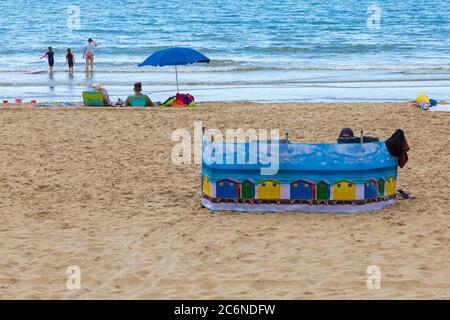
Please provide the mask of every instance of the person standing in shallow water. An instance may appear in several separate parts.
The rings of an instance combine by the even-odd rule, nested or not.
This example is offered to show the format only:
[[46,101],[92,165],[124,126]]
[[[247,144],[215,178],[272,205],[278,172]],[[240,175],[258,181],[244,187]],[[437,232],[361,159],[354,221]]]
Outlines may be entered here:
[[84,48],[83,55],[83,60],[85,57],[86,61],[86,71],[90,70],[89,69],[89,65],[91,67],[91,71],[93,71],[94,67],[94,63],[95,49],[97,46],[96,42],[91,38],[90,39],[89,37],[88,42]]
[[54,52],[51,46],[49,46],[47,52],[39,59],[42,59],[46,57],[48,60],[49,68],[49,72],[51,73],[53,72],[54,60]]
[[69,69],[69,73],[72,74],[73,74],[74,69],[75,58],[69,47],[67,50],[66,58],[66,62],[68,65]]

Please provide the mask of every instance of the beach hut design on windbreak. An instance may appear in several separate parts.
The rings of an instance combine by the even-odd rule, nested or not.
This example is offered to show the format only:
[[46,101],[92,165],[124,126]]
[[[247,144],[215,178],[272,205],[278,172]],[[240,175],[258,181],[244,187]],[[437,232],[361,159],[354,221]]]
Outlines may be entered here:
[[281,183],[270,179],[268,180],[262,181],[258,183],[258,198],[260,202],[265,200],[270,201],[275,201],[279,202],[281,197]]
[[330,199],[330,185],[329,181],[325,180],[323,180],[319,182],[316,187],[316,196],[317,204],[322,204],[320,203],[328,204],[328,202]]
[[[223,144],[204,136],[203,142],[202,183],[202,205],[212,210],[233,210],[245,212],[261,212],[301,211],[314,212],[351,212],[376,210],[395,203],[398,160],[391,156],[384,142],[374,142],[370,145],[360,144],[309,144],[287,143],[280,144],[280,161],[278,171],[269,176],[262,172],[262,164],[257,165],[246,163],[214,163],[216,146]],[[247,159],[253,152],[246,140],[245,142],[234,142],[234,148],[227,148],[232,153],[219,155],[222,160],[240,157]],[[336,161],[345,155],[344,159]]]
[[290,185],[290,193],[291,203],[300,202],[304,201],[310,203],[311,205],[314,199],[315,191],[315,186],[314,182],[307,180],[296,180],[298,181],[291,182]]
[[384,197],[385,195],[385,179],[386,178],[382,177],[378,180],[378,193],[380,197]]
[[394,196],[395,194],[395,187],[396,183],[394,177],[390,176],[386,182],[386,195],[390,197]]
[[364,198],[366,201],[376,200],[378,197],[378,183],[376,179],[372,178],[369,178],[364,184]]
[[216,183],[216,198],[220,201],[221,199],[234,200],[237,202],[240,196],[240,185],[239,181],[229,178],[225,178],[227,179],[218,180]]
[[355,183],[352,182],[347,180],[341,180],[343,181],[336,182],[333,186],[333,200],[336,201],[350,201],[354,202],[356,199],[356,187]]
[[203,176],[202,183],[203,187],[202,185],[203,194],[208,198],[211,198],[211,191],[210,178],[205,175],[206,176]]
[[255,196],[255,183],[254,181],[250,179],[246,179],[246,180],[242,182],[242,194],[241,199],[242,197],[242,202],[248,202],[253,203]]

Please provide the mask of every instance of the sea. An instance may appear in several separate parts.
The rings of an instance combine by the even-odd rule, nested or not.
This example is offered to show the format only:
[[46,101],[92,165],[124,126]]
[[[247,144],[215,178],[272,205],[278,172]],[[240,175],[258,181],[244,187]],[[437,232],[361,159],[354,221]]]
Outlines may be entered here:
[[[144,91],[154,100],[162,101],[176,93],[175,72],[173,67],[138,67],[137,65],[157,50],[177,46],[194,48],[211,59],[210,64],[196,64],[178,67],[178,74],[181,92],[191,93],[199,101],[249,101],[272,102],[295,101],[410,101],[423,92],[436,99],[450,99],[450,1],[438,0],[348,0],[344,1],[322,0],[133,0],[81,0],[73,1],[51,0],[2,0],[0,4],[0,99],[16,99],[47,101],[81,101],[81,92],[96,83],[103,85],[113,99],[124,98],[132,92],[133,82],[142,82]],[[86,74],[81,52],[88,38],[93,38],[98,44],[95,60],[95,72]],[[40,58],[50,45],[55,51],[55,69],[53,75],[46,72],[34,74],[29,72],[47,69],[47,61]],[[70,75],[65,64],[66,48],[71,48],[76,58],[75,73]]]

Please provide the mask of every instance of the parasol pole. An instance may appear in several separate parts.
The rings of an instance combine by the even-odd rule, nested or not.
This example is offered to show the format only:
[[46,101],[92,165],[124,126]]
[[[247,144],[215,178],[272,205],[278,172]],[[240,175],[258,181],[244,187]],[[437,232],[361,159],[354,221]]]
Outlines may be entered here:
[[177,70],[177,65],[175,65],[176,77],[177,91],[178,94],[179,92],[178,77]]

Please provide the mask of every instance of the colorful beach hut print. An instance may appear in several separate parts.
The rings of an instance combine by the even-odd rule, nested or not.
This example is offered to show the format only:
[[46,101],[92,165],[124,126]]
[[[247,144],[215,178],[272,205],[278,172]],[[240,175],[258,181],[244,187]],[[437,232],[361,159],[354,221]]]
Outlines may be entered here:
[[378,192],[380,197],[384,197],[385,195],[385,181],[384,177],[381,177],[378,181]]
[[329,181],[325,180],[322,180],[317,184],[316,189],[317,190],[316,197],[318,203],[327,203],[330,198],[330,185]]
[[371,178],[365,182],[364,185],[364,199],[368,200],[371,199],[376,199],[378,196],[378,184],[376,179],[372,178]]
[[342,181],[336,182],[333,186],[333,199],[336,201],[354,201],[356,198],[356,184],[350,181],[344,180]]
[[268,180],[262,181],[258,183],[258,199],[263,200],[280,200],[281,194],[281,183],[270,179]]
[[207,176],[203,176],[203,194],[207,196],[207,197],[211,197],[211,189],[210,180]]
[[243,201],[249,201],[254,199],[255,197],[255,184],[253,180],[248,179],[242,182],[242,197],[241,197]]
[[240,194],[240,183],[234,179],[226,178],[227,179],[223,179],[216,182],[216,198],[221,199],[238,199]]
[[387,196],[391,196],[395,195],[395,180],[391,175],[386,182],[386,194]]
[[315,188],[314,182],[307,180],[298,180],[291,183],[290,184],[290,198],[293,200],[314,200]]

